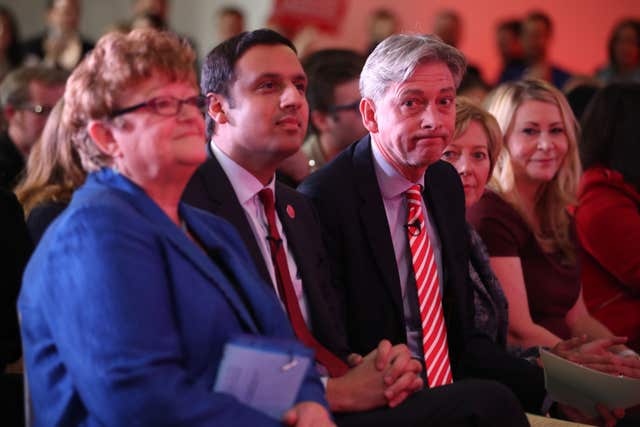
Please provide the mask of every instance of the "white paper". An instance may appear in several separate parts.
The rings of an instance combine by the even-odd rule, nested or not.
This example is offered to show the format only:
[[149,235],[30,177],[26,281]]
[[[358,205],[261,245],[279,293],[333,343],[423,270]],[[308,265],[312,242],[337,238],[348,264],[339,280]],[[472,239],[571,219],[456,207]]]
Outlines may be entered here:
[[546,388],[551,398],[555,401],[572,406],[587,415],[598,415],[595,406],[598,402],[609,408],[627,408],[640,404],[640,379],[611,375],[585,367],[560,357],[543,348],[540,353],[544,367]]

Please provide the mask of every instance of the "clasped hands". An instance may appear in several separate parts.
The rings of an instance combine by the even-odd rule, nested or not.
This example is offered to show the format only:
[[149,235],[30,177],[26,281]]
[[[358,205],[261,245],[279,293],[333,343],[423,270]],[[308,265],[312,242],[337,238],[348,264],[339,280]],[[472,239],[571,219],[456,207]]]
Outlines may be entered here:
[[424,386],[419,374],[422,369],[420,362],[412,358],[407,346],[403,344],[393,346],[388,340],[382,340],[376,348],[364,357],[357,354],[349,354],[348,361],[351,368],[347,374],[338,378],[331,378],[327,385],[327,397],[333,411],[362,411],[384,406],[395,407],[401,403],[410,395]]

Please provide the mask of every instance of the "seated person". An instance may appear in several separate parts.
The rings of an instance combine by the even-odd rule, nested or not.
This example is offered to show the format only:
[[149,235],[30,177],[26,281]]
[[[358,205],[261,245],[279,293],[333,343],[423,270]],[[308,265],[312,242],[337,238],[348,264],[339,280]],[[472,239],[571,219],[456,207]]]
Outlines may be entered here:
[[629,338],[628,347],[640,352],[640,254],[638,245],[640,234],[640,176],[637,165],[640,130],[637,125],[637,112],[640,108],[640,84],[613,84],[597,93],[583,119],[582,126],[582,140],[579,149],[584,170],[578,190],[578,206],[575,212],[577,235],[580,246],[581,279],[586,304],[593,317],[599,320],[614,333]]
[[[89,175],[84,185],[75,192],[73,200],[46,233],[28,265],[18,303],[34,425],[174,425],[187,426],[226,425],[279,426],[281,422],[243,404],[229,394],[212,391],[226,341],[242,332],[290,340],[294,337],[276,298],[265,290],[239,236],[227,222],[178,202],[185,185],[199,164],[205,160],[203,114],[205,99],[199,95],[193,66],[195,52],[175,35],[148,30],[135,30],[128,34],[108,33],[71,76],[65,93],[62,126],[67,126]],[[294,407],[283,416],[286,424],[331,426],[322,385],[312,365],[306,373]]]
[[66,128],[60,126],[64,102],[60,100],[53,109],[50,114],[40,139],[35,145],[29,157],[24,178],[16,188],[16,194],[24,208],[30,235],[36,246],[48,226],[64,209],[68,204],[75,189],[84,182],[86,174],[82,167],[78,154],[73,148],[71,138]]
[[[495,116],[504,134],[504,143],[493,173],[492,191],[485,192],[481,199],[469,209],[468,218],[487,245],[492,268],[503,287],[509,303],[509,342],[524,347],[540,345],[551,347],[566,339],[585,334],[592,338],[612,338],[612,333],[589,314],[584,304],[580,284],[572,220],[566,208],[575,196],[580,171],[576,137],[577,128],[574,117],[565,97],[555,88],[539,79],[506,84],[498,88],[491,98],[488,111]],[[612,349],[625,354],[631,351],[620,345]]]

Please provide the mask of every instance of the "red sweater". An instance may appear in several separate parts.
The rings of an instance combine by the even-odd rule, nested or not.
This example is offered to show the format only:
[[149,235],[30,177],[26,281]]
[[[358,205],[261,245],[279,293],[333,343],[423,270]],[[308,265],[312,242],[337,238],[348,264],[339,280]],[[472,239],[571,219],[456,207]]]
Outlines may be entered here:
[[581,276],[585,301],[591,314],[602,322],[617,335],[628,337],[630,346],[640,351],[640,195],[634,187],[625,181],[619,172],[601,167],[594,167],[585,171],[581,179],[578,193],[579,203],[575,213],[575,219],[579,244],[580,244]]

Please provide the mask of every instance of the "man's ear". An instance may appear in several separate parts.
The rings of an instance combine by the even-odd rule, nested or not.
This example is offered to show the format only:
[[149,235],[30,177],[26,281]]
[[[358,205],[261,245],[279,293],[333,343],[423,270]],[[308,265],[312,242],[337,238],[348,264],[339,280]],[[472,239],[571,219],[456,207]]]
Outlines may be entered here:
[[110,126],[103,121],[97,120],[91,120],[88,125],[87,129],[90,136],[100,151],[113,158],[118,157],[120,153],[120,148],[118,143],[114,137]]
[[208,94],[207,92],[208,104],[207,114],[213,119],[216,124],[220,125],[228,122],[228,118],[225,111],[225,108],[228,108],[228,104],[225,99],[222,95],[217,93],[209,92]]
[[359,105],[361,115],[363,122],[364,127],[371,133],[376,133],[378,130],[378,126],[376,116],[376,107],[374,101],[369,98],[362,98]]
[[321,133],[328,131],[328,122],[330,118],[330,113],[327,113],[315,110],[310,113],[310,120],[314,127]]

